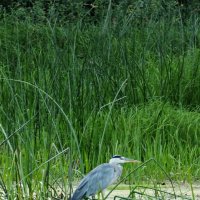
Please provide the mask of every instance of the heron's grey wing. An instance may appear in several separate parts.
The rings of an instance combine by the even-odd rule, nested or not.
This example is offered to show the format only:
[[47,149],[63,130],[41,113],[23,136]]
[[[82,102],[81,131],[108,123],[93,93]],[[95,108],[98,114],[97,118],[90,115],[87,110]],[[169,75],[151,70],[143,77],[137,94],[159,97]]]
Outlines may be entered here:
[[77,200],[81,199],[85,196],[87,197],[92,196],[99,192],[103,190],[115,181],[118,177],[115,172],[115,168],[112,165],[108,164],[102,164],[94,169],[87,175],[86,175],[80,183],[73,195],[71,200]]
[[70,200],[80,200],[86,195],[87,189],[87,182],[84,181],[84,178],[83,180],[77,188],[73,194]]
[[115,178],[115,169],[112,165],[108,164],[102,164],[90,172],[86,178],[88,183],[88,190],[86,194],[86,196],[92,196],[108,187],[111,183],[112,184]]

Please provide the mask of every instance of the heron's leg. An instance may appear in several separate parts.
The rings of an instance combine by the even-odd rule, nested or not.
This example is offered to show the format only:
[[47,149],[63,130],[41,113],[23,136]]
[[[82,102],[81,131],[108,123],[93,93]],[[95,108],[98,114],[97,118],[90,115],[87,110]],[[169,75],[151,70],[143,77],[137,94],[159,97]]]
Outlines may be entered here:
[[104,189],[105,190],[102,190],[101,194],[102,198],[103,200],[106,195],[106,189]]
[[98,192],[97,199],[100,200],[100,193],[102,192]]
[[94,199],[94,196],[91,197],[93,198],[87,197],[84,198],[85,200],[89,200]]

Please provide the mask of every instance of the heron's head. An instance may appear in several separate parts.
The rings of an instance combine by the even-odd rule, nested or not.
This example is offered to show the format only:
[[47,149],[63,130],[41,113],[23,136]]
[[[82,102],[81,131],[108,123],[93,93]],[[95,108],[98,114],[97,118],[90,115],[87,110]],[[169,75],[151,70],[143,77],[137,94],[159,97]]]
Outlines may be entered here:
[[109,163],[113,164],[117,164],[130,163],[140,163],[140,161],[128,158],[118,155],[114,155],[110,160]]

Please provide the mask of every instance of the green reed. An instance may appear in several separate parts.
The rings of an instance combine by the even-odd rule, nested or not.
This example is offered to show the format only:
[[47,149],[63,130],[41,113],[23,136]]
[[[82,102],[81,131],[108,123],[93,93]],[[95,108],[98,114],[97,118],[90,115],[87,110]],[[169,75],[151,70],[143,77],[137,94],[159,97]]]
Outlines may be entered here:
[[[3,14],[0,23],[0,126],[1,151],[0,162],[1,186],[10,195],[10,199],[16,197],[33,196],[35,190],[41,198],[50,196],[49,187],[53,188],[61,187],[65,193],[69,193],[72,181],[98,164],[109,159],[112,154],[121,154],[134,157],[143,161],[153,157],[175,179],[195,180],[199,178],[199,144],[200,122],[199,107],[200,93],[199,46],[198,42],[199,34],[199,16],[194,14],[184,23],[179,10],[173,9],[164,16],[159,16],[159,12],[152,12],[149,19],[140,9],[137,16],[131,10],[116,17],[110,1],[108,6],[100,21],[96,23],[85,22],[84,17],[71,23],[60,22],[56,14],[48,18],[40,12],[35,21],[31,16],[15,10],[9,14]],[[159,179],[166,179],[154,166],[149,165],[148,169],[144,168],[142,172],[136,175],[136,180]],[[64,154],[59,154],[65,149],[70,149]]]

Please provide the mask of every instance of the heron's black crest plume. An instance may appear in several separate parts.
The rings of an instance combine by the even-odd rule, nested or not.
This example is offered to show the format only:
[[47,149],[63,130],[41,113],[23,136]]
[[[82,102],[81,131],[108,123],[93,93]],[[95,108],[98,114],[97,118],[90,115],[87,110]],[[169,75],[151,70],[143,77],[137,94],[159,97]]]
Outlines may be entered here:
[[120,158],[123,157],[119,155],[115,155],[111,158]]

